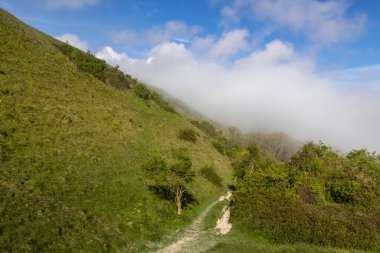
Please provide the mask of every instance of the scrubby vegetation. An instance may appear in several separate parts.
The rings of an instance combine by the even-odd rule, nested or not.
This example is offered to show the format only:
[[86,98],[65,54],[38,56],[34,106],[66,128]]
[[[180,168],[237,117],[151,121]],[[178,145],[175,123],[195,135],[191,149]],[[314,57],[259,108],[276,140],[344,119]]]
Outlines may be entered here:
[[223,145],[219,142],[217,141],[213,141],[212,144],[215,149],[221,154],[224,155],[225,153],[225,151]]
[[105,82],[113,86],[118,89],[124,90],[130,88],[131,84],[135,82],[135,80],[129,76],[122,73],[118,68],[114,68],[106,64],[105,61],[96,58],[89,52],[86,53],[80,50],[78,50],[69,45],[69,44],[58,41],[53,41],[53,45],[58,49],[65,55],[76,65],[79,70],[93,76],[101,81]]
[[216,186],[221,187],[222,185],[222,179],[216,171],[217,170],[213,167],[215,166],[207,165],[200,169],[200,174],[207,180],[212,183]]
[[160,107],[168,112],[175,113],[175,110],[171,107],[167,101],[163,100],[159,94],[149,89],[146,85],[127,74],[125,74],[119,70],[118,66],[112,67],[105,63],[105,61],[96,58],[89,52],[85,52],[76,49],[69,45],[69,44],[58,41],[53,41],[52,44],[65,55],[69,58],[71,62],[75,64],[79,70],[92,76],[118,89],[123,90],[132,89],[136,96],[146,101],[153,101]]
[[192,123],[206,134],[211,137],[216,137],[221,136],[221,132],[217,130],[214,126],[214,125],[209,122],[205,121],[201,121],[201,122],[193,120]]
[[183,140],[186,141],[194,143],[196,143],[197,139],[197,134],[194,130],[190,129],[183,129],[185,130],[181,130],[178,137]]
[[362,150],[355,150],[344,156],[323,144],[307,143],[286,163],[276,161],[263,157],[257,147],[249,147],[234,164],[235,174],[237,179],[236,204],[233,210],[234,221],[251,230],[261,233],[275,242],[288,243],[303,242],[326,246],[371,250],[380,251],[380,205],[380,183],[379,179],[380,169],[380,160],[378,155]]
[[140,98],[146,100],[150,100],[151,98],[151,94],[149,90],[144,84],[136,82],[133,86],[133,90],[136,95]]
[[221,154],[226,156],[230,158],[233,158],[238,151],[238,150],[242,149],[242,143],[237,143],[235,142],[231,139],[229,139],[229,135],[226,134],[222,131],[218,129],[211,123],[207,121],[198,121],[194,120],[190,122],[203,132],[210,138],[213,140],[212,143],[213,147]]
[[151,100],[155,102],[158,106],[167,111],[172,113],[176,113],[174,109],[172,108],[168,102],[162,99],[160,95],[156,92],[152,91],[144,84],[134,79],[133,80],[132,85],[132,89],[136,95],[137,96],[147,102],[151,101]]

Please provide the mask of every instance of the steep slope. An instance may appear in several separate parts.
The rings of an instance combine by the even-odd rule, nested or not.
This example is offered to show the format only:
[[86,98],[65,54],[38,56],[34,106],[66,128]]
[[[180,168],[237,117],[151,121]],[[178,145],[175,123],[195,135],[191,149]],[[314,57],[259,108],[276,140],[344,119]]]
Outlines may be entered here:
[[[218,196],[221,190],[198,175],[192,186],[197,202],[187,207],[182,217],[177,217],[174,202],[162,199],[152,193],[146,185],[141,167],[152,155],[168,153],[172,148],[184,147],[189,150],[195,171],[207,164],[214,164],[225,184],[230,180],[231,174],[228,161],[215,150],[207,136],[180,115],[164,110],[153,101],[146,101],[138,97],[125,85],[113,87],[111,78],[103,78],[78,65],[75,56],[84,54],[68,46],[71,53],[66,53],[58,46],[63,44],[31,28],[4,11],[0,11],[0,252],[103,252],[114,252],[122,249],[129,253],[143,251],[147,242],[158,240],[169,231],[186,225],[208,204]],[[191,129],[199,135],[196,144],[178,139],[178,133],[184,129]],[[92,55],[83,60],[94,61]],[[128,77],[122,77],[120,82],[128,81]],[[107,64],[105,70],[114,71]]]

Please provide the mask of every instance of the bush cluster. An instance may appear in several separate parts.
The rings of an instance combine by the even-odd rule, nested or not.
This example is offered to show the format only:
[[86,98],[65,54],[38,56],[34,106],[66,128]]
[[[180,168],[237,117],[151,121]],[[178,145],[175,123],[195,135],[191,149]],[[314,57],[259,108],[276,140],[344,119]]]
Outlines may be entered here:
[[190,122],[193,124],[202,131],[209,136],[214,138],[219,136],[220,134],[216,128],[210,123],[206,121],[200,121],[202,122],[196,121],[195,120]]
[[197,134],[194,130],[190,129],[183,129],[185,130],[181,130],[178,137],[183,140],[186,141],[194,143],[197,141]]
[[132,88],[133,92],[140,98],[146,101],[152,100],[161,108],[171,113],[175,113],[175,110],[155,92],[150,91],[145,85],[129,75],[124,73],[120,71],[118,66],[114,67],[111,67],[103,60],[98,59],[89,52],[84,52],[80,50],[74,48],[67,43],[55,42],[54,45],[64,54],[76,65],[79,70],[91,75],[100,80],[120,90],[124,90]]
[[160,95],[156,92],[149,90],[147,86],[142,83],[135,80],[135,81],[132,86],[132,89],[136,95],[138,97],[146,101],[150,101],[151,100],[155,102],[160,108],[171,113],[176,113],[174,109],[172,108],[168,102],[162,99]]
[[145,100],[150,100],[151,98],[151,94],[149,89],[143,84],[138,82],[133,86],[133,90],[136,95],[137,96],[142,99]]
[[130,76],[124,74],[116,67],[114,68],[106,64],[106,62],[95,57],[89,52],[86,53],[71,46],[67,43],[55,42],[54,44],[56,47],[58,49],[70,59],[70,61],[74,63],[80,71],[87,73],[104,82],[109,84],[114,87],[122,90],[129,89],[133,80]]
[[370,214],[360,214],[355,209],[332,205],[321,206],[305,205],[290,198],[284,194],[272,189],[252,188],[249,190],[238,192],[235,197],[236,204],[233,210],[234,222],[246,227],[250,230],[260,232],[272,241],[278,243],[292,243],[303,242],[325,246],[329,246],[347,248],[353,248],[380,251],[380,238],[379,227],[380,221],[379,210]]
[[221,154],[224,155],[225,153],[225,151],[223,145],[219,142],[217,141],[213,141],[212,144],[215,149]]
[[237,190],[235,196],[236,203],[233,210],[235,221],[252,230],[261,232],[275,242],[288,243],[303,242],[335,247],[380,250],[380,158],[377,154],[362,150],[355,150],[344,156],[323,144],[306,143],[287,163],[272,160],[261,156],[260,151],[257,147],[250,147],[233,162],[234,174],[237,179]]
[[221,187],[222,185],[222,179],[216,171],[215,167],[210,165],[206,165],[200,169],[200,174],[207,180],[213,184],[218,187]]
[[228,156],[229,158],[233,158],[239,151],[242,147],[236,143],[226,138],[221,130],[216,128],[214,125],[209,122],[205,121],[201,121],[193,120],[191,123],[211,138],[213,139],[212,145],[220,154]]

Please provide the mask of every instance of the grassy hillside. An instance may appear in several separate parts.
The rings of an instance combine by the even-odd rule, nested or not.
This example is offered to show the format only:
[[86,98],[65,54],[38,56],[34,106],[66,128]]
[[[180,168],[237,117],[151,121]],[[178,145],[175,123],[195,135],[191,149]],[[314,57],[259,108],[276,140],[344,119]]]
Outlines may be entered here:
[[[213,164],[226,185],[230,178],[229,162],[212,147],[212,141],[201,131],[178,114],[170,112],[158,99],[144,99],[132,90],[136,82],[128,76],[87,54],[55,40],[29,27],[4,11],[0,10],[0,203],[0,251],[5,252],[114,252],[121,249],[127,252],[142,251],[146,242],[158,240],[169,231],[185,225],[209,202],[219,194],[220,189],[198,174],[191,187],[197,202],[187,207],[181,217],[177,216],[174,201],[163,200],[149,191],[141,166],[153,155],[166,155],[173,148],[186,147],[189,151],[194,169],[198,172],[203,166]],[[186,128],[196,132],[198,137],[195,143],[179,139],[178,134]]]

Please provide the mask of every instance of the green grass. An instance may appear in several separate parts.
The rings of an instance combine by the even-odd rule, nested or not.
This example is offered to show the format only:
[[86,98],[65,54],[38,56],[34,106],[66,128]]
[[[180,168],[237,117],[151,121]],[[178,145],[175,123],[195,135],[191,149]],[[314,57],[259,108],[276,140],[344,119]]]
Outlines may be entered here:
[[[209,138],[216,131],[208,124],[198,128],[178,114],[174,113],[170,106],[155,93],[149,93],[150,99],[141,98],[134,90],[135,80],[128,76],[121,76],[119,71],[69,46],[70,53],[60,50],[58,45],[65,45],[29,27],[4,11],[0,10],[0,252],[140,252],[145,250],[150,242],[162,241],[163,237],[187,225],[218,197],[232,178],[229,161],[213,147],[214,140]],[[197,177],[190,187],[197,202],[185,208],[183,216],[177,217],[175,202],[164,200],[149,191],[142,167],[153,155],[167,154],[174,148],[188,148]],[[235,224],[230,234],[219,237],[217,245],[210,252],[264,252],[357,252],[314,247],[305,244],[287,245],[274,245],[259,236],[237,229]],[[223,187],[217,187],[200,175],[199,169],[212,163],[223,180]],[[220,202],[205,219],[205,228],[213,228],[223,206]],[[178,133],[184,129],[194,131],[198,137],[196,143],[179,140]],[[94,71],[99,68],[102,73]]]
[[[195,171],[207,164],[214,163],[226,183],[232,178],[228,160],[212,148],[211,140],[181,116],[163,109],[154,102],[147,102],[137,96],[130,90],[121,90],[107,84],[78,67],[76,63],[57,48],[53,39],[27,26],[4,11],[0,10],[0,163],[0,252],[63,252],[67,251],[82,252],[115,252],[122,248],[127,252],[139,252],[143,250],[147,241],[157,241],[171,231],[187,225],[205,206],[219,195],[220,190],[199,175],[191,185],[198,203],[186,208],[182,217],[177,217],[175,203],[160,199],[148,190],[141,167],[152,155],[168,153],[173,148],[185,147],[189,149]],[[196,144],[179,141],[177,137],[180,129],[192,129],[202,136]]]
[[264,238],[256,234],[246,231],[240,229],[235,227],[232,228],[231,233],[219,237],[218,242],[215,246],[205,252],[210,253],[218,253],[233,252],[246,253],[314,253],[364,253],[365,251],[343,249],[339,249],[327,247],[320,247],[314,246],[307,244],[281,244],[274,244],[269,242]]
[[228,205],[227,201],[223,201],[218,203],[213,207],[205,218],[204,221],[204,229],[206,230],[210,230],[214,228],[215,228],[217,220],[221,217],[224,206],[226,206],[227,203]]

